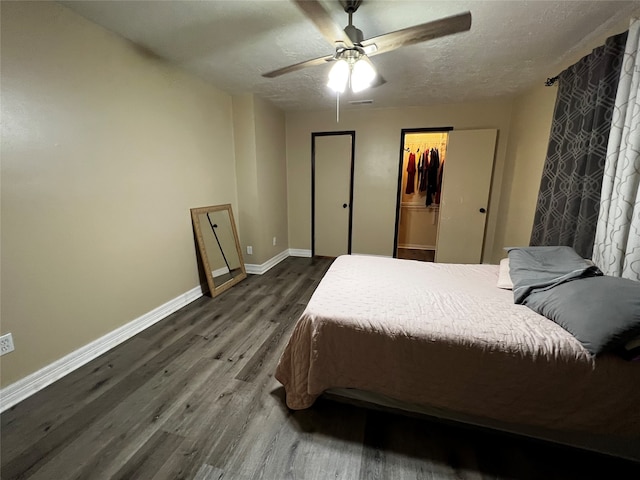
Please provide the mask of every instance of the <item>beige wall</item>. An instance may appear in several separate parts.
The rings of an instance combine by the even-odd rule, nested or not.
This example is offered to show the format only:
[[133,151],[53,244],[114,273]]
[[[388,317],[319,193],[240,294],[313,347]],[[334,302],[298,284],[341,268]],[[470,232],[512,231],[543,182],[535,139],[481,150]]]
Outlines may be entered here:
[[484,262],[495,262],[500,258],[493,258],[494,237],[499,220],[498,214],[502,200],[502,181],[511,116],[511,100],[501,99],[490,102],[463,104],[437,105],[421,108],[375,109],[368,108],[341,111],[340,123],[336,123],[334,111],[287,113],[287,161],[289,225],[289,242],[292,249],[311,249],[311,196],[310,192],[311,174],[311,132],[356,130],[353,217],[353,253],[363,253],[392,256],[393,251],[401,128],[442,127],[452,126],[456,129],[472,129],[497,128],[499,132],[487,223],[484,256]]
[[[239,235],[246,264],[262,264],[288,248],[287,206],[285,120],[284,113],[266,101],[252,94],[233,96],[234,135],[237,157],[237,172],[240,220]],[[253,254],[248,255],[246,248],[250,244],[253,248]],[[273,246],[273,237],[276,237],[277,244]]]
[[[286,132],[285,114],[268,102],[255,96],[256,140],[260,217],[262,225],[262,235],[259,242],[260,254],[256,263],[263,263],[279,253],[289,248],[288,235],[287,203]],[[273,239],[275,235],[277,244],[273,247]]]
[[[257,170],[254,101],[254,95],[248,94],[246,95],[233,96],[232,100],[233,108],[233,117],[234,139],[236,158],[236,173],[238,181],[237,187],[238,195],[238,210],[235,215],[240,243],[245,263],[254,264],[259,254],[257,246],[260,236],[260,221],[258,207],[258,185]],[[246,248],[248,244],[254,247],[253,254],[249,255]]]
[[2,2],[2,153],[2,332],[13,332],[16,350],[2,357],[2,386],[10,384],[199,285],[189,207],[226,203],[237,204],[230,96],[136,50],[131,44],[87,21],[55,3]]
[[506,256],[503,247],[529,245],[541,177],[547,150],[550,131],[557,91],[557,87],[546,87],[542,85],[528,91],[514,100],[507,154],[507,159],[503,183],[504,201],[501,211],[504,221],[499,222],[496,236],[499,240],[494,246],[493,258],[502,258]]

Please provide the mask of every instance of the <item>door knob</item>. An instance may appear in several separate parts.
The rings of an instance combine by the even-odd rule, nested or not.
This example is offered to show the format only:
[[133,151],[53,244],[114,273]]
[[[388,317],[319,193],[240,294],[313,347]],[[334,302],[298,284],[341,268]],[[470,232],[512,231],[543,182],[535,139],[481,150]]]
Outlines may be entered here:
[[345,203],[343,204],[343,208],[347,208],[348,205]]
[[479,211],[481,213],[486,213],[486,209],[484,208],[480,208]]

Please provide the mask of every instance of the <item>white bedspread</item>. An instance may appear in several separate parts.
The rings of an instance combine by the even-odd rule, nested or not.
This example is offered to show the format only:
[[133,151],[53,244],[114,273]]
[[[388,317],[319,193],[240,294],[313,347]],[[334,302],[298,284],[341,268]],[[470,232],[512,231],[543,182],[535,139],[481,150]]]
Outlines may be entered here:
[[331,388],[355,388],[382,394],[407,402],[444,408],[462,413],[516,423],[578,431],[640,435],[640,364],[626,362],[614,356],[603,356],[594,360],[576,339],[559,326],[524,306],[514,304],[512,292],[496,288],[499,266],[435,264],[368,256],[344,256],[336,259],[321,282],[296,326],[277,368],[276,377],[285,387],[288,407],[295,409],[308,408],[324,390]]

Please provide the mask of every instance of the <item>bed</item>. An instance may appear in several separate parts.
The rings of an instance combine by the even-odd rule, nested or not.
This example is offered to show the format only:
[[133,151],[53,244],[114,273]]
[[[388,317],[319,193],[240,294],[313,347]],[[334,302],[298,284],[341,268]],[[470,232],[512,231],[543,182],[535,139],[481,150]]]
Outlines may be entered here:
[[292,409],[308,409],[321,394],[328,392],[399,408],[579,446],[636,460],[640,457],[640,363],[627,361],[614,354],[592,355],[575,337],[560,326],[523,305],[514,304],[514,292],[497,287],[499,269],[498,265],[471,265],[437,264],[370,256],[341,256],[336,259],[323,278],[295,327],[277,366],[276,377],[285,387],[287,406]]

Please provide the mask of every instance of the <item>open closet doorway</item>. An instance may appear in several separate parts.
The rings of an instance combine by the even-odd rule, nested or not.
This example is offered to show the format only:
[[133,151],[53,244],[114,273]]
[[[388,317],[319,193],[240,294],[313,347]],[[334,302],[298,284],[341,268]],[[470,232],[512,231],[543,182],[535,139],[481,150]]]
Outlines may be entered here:
[[[399,166],[394,253],[395,257],[443,263],[477,264],[482,262],[489,197],[498,131],[494,129],[460,130],[443,128],[430,130],[422,129],[402,130]],[[424,169],[427,165],[426,190],[422,184],[425,180]],[[427,147],[429,164],[425,164],[425,156]],[[435,158],[438,163],[430,163]]]
[[451,126],[437,129],[403,129],[401,137],[401,149],[398,179],[398,194],[394,251],[394,256],[398,258],[433,262],[436,256],[441,194],[443,182],[443,174],[446,163],[448,137]]

